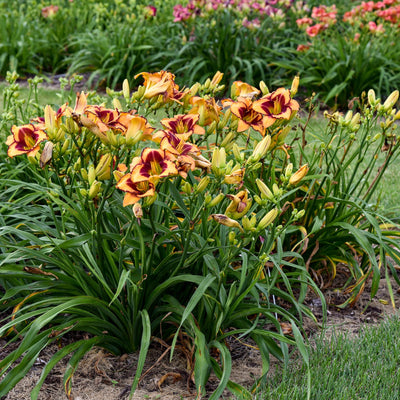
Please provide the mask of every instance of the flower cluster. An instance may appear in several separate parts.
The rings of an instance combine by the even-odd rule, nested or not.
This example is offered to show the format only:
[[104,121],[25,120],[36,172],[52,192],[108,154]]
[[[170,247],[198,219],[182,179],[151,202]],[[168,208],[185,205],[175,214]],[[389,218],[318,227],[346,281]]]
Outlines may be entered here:
[[179,4],[175,6],[173,10],[174,22],[179,22],[186,21],[192,18],[201,17],[207,17],[213,12],[227,9],[237,14],[242,15],[242,26],[252,29],[260,27],[261,20],[267,17],[283,16],[282,8],[287,6],[287,2],[276,0],[208,0],[204,1],[196,0],[190,0],[186,6]]
[[[224,74],[218,73],[203,85],[195,84],[192,88],[181,90],[175,82],[175,76],[166,70],[154,73],[143,72],[135,76],[145,80],[131,96],[129,86],[125,81],[122,92],[126,100],[140,109],[144,105],[145,115],[163,106],[180,111],[151,122],[135,108],[124,112],[118,99],[114,99],[114,108],[89,104],[87,94],[78,93],[74,109],[65,104],[55,112],[49,105],[45,109],[44,118],[36,118],[26,125],[12,127],[11,134],[7,139],[9,157],[25,154],[42,168],[50,168],[62,179],[73,179],[65,177],[75,171],[74,182],[79,185],[79,195],[91,201],[105,197],[104,191],[112,187],[124,192],[123,206],[133,205],[135,214],[143,207],[149,207],[158,197],[163,183],[169,181],[184,182],[186,192],[197,181],[197,190],[203,190],[213,178],[217,189],[222,183],[235,186],[232,193],[220,194],[213,198],[208,195],[207,205],[211,209],[224,198],[231,200],[224,213],[210,216],[219,223],[246,231],[258,230],[266,226],[264,222],[256,225],[258,218],[246,216],[253,202],[245,183],[247,173],[261,168],[261,160],[271,151],[283,150],[287,156],[284,140],[290,128],[286,126],[299,110],[299,103],[291,97],[297,92],[298,78],[294,80],[291,89],[280,88],[270,93],[262,82],[259,89],[241,81],[234,82],[231,88],[231,97],[217,103],[214,97],[204,93],[212,93],[222,88],[219,84]],[[304,166],[295,176],[300,175],[296,185],[309,169]],[[265,208],[265,197],[261,192],[257,202]],[[215,143],[208,140],[216,134]],[[242,219],[243,228],[237,220]],[[250,144],[250,136],[255,141]],[[264,185],[263,192],[269,189]],[[292,185],[293,179],[286,183]]]
[[313,37],[317,36],[321,32],[331,26],[337,23],[337,10],[335,4],[329,7],[322,5],[318,7],[313,7],[311,15],[311,18],[307,17],[304,17],[296,20],[297,26],[305,30],[308,36]]

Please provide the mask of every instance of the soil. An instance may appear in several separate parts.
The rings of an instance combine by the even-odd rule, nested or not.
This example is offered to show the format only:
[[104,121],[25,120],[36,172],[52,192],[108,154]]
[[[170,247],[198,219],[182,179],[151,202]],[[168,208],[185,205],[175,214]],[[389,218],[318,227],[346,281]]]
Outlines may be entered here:
[[[96,348],[85,357],[74,375],[71,400],[121,400],[128,399],[138,357],[138,353],[116,357]],[[379,288],[375,297],[371,299],[368,285],[354,306],[341,309],[336,306],[343,303],[348,296],[340,289],[344,282],[335,282],[329,289],[323,290],[327,305],[327,318],[324,332],[327,336],[334,331],[346,332],[350,336],[356,336],[364,324],[374,325],[379,324],[383,318],[396,312],[400,306],[400,296],[396,291],[397,285],[392,282],[395,293],[395,309],[391,304],[385,279],[381,279]],[[133,397],[134,400],[150,399],[183,400],[195,400],[195,389],[188,371],[186,359],[179,351],[174,352],[173,362],[169,362],[169,354],[161,343],[154,341],[150,349],[144,369],[145,373]],[[261,362],[258,352],[251,344],[233,340],[230,344],[233,363],[231,380],[249,388],[261,373]],[[39,378],[43,368],[57,349],[57,344],[46,349],[40,356],[30,371],[3,400],[30,400],[30,392]],[[39,400],[56,400],[67,399],[63,387],[63,376],[68,360],[63,360],[53,370],[46,380],[39,394]],[[315,314],[317,322],[307,318],[304,322],[305,331],[311,340],[322,332],[321,325],[323,321],[322,304],[320,298],[310,291],[305,302]],[[207,388],[209,394],[218,386],[218,379],[212,375]],[[270,375],[273,374],[277,361],[272,360]],[[232,399],[231,395],[227,391],[223,399]],[[0,353],[0,359],[6,355],[4,348]],[[0,340],[0,348],[6,342]]]

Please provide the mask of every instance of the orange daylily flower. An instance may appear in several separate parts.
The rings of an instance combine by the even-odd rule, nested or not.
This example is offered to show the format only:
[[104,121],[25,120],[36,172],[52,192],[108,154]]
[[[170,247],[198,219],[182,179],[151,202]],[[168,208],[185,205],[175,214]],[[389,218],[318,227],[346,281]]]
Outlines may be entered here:
[[77,93],[76,101],[75,106],[73,110],[73,114],[80,115],[82,115],[87,105],[87,97],[83,91],[81,93]]
[[264,119],[262,114],[261,114],[253,108],[253,104],[250,98],[244,97],[239,97],[237,102],[231,104],[230,109],[233,115],[235,115],[239,120],[237,131],[242,132],[250,128],[251,127],[255,130],[259,132],[264,136],[266,127],[264,125]]
[[146,118],[136,115],[132,116],[127,125],[127,129],[125,135],[127,139],[132,139],[136,137],[136,136],[140,134],[140,140],[152,140],[152,134],[155,129],[149,124]]
[[7,154],[11,158],[18,155],[25,154],[29,156],[35,156],[38,151],[40,147],[40,143],[48,139],[46,132],[42,129],[36,125],[31,124],[27,124],[18,127],[14,125],[11,129],[12,135],[8,136],[6,143],[9,146]]
[[175,158],[163,150],[159,149],[144,148],[140,157],[134,157],[130,166],[132,181],[139,182],[146,180],[149,180],[156,184],[160,178],[179,174],[173,160]]
[[145,197],[151,197],[155,195],[155,185],[152,181],[147,180],[136,182],[132,179],[132,174],[128,173],[120,179],[116,186],[119,189],[125,192],[125,196],[123,202],[123,206],[125,206],[137,203],[139,200]]
[[231,87],[231,95],[233,98],[242,97],[247,97],[251,99],[252,98],[260,94],[260,90],[252,86],[247,83],[240,81],[234,81]]
[[[170,98],[174,98],[174,91],[177,92],[179,91],[179,86],[174,82],[175,78],[175,75],[169,72],[163,70],[155,73],[142,72],[134,77],[136,80],[138,76],[143,76],[144,80],[143,86],[145,87],[145,91],[143,97],[149,99],[163,94],[166,102]],[[178,93],[175,93],[178,98]]]
[[214,98],[206,98],[195,96],[190,99],[190,103],[193,105],[192,109],[187,113],[192,114],[200,114],[199,123],[201,126],[205,126],[209,125],[214,121],[218,122],[222,107],[221,107],[216,103]]
[[284,88],[280,88],[273,92],[270,93],[258,100],[253,103],[253,109],[261,114],[265,115],[264,121],[264,125],[266,128],[272,125],[276,120],[281,119],[289,120],[293,113],[299,110],[299,106],[298,102],[292,99],[290,95],[290,90]]

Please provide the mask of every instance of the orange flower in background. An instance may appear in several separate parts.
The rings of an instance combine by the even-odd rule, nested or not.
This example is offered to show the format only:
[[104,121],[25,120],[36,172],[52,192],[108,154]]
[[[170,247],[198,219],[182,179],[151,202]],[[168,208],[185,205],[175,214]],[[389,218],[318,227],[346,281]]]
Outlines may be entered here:
[[47,139],[47,134],[41,128],[36,125],[31,124],[28,124],[18,127],[14,125],[11,129],[12,135],[8,136],[6,143],[9,146],[7,154],[11,158],[18,155],[25,154],[29,156],[35,156],[39,149],[40,143]]
[[220,113],[223,108],[216,103],[214,98],[206,98],[195,96],[190,99],[190,103],[191,103],[193,107],[188,113],[191,114],[200,114],[199,123],[201,126],[205,126],[209,125],[214,121],[218,122]]
[[149,180],[156,184],[161,178],[173,175],[177,175],[178,173],[177,169],[173,161],[175,158],[163,150],[158,149],[144,148],[140,157],[134,157],[130,166],[131,178],[134,183]]
[[298,102],[292,99],[290,95],[290,90],[284,88],[280,88],[275,91],[268,94],[259,100],[255,101],[252,106],[254,110],[264,115],[264,125],[266,128],[272,125],[276,120],[280,119],[289,120],[293,113],[299,110],[299,106]]
[[141,199],[147,197],[151,197],[155,195],[155,184],[148,180],[138,182],[132,181],[132,174],[129,173],[120,179],[116,186],[119,189],[125,192],[125,194],[123,202],[123,206],[125,206],[137,203]]
[[199,121],[200,115],[192,114],[180,114],[182,115],[177,115],[172,118],[165,118],[160,121],[163,126],[167,131],[172,133],[178,137],[186,140],[193,134],[197,134],[201,135],[205,133],[205,129],[196,123]]
[[231,96],[232,98],[243,97],[247,97],[252,98],[260,94],[260,90],[252,86],[247,83],[240,81],[234,81],[231,87]]
[[237,131],[242,132],[250,128],[251,127],[257,131],[264,135],[265,133],[264,119],[262,114],[253,108],[253,104],[250,98],[245,98],[241,97],[243,98],[239,98],[237,102],[231,104],[230,107],[232,114],[236,116],[239,120]]

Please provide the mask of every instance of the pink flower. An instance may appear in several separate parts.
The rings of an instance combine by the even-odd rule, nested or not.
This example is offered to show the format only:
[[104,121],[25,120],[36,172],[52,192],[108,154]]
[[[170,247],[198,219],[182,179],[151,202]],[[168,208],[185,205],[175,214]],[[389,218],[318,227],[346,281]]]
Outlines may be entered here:
[[324,25],[317,23],[319,24],[312,25],[314,26],[310,26],[306,29],[306,33],[311,37],[314,37],[318,35],[319,33],[325,29]]
[[298,45],[297,50],[299,52],[304,52],[308,50],[309,50],[309,49],[311,45],[311,43],[306,43],[308,44],[302,44]]
[[42,8],[41,12],[43,17],[46,18],[52,17],[58,12],[59,8],[60,7],[53,5],[52,5]]
[[299,28],[306,27],[306,26],[310,26],[313,22],[314,21],[310,18],[306,17],[305,18],[301,18],[296,20],[296,22]]

